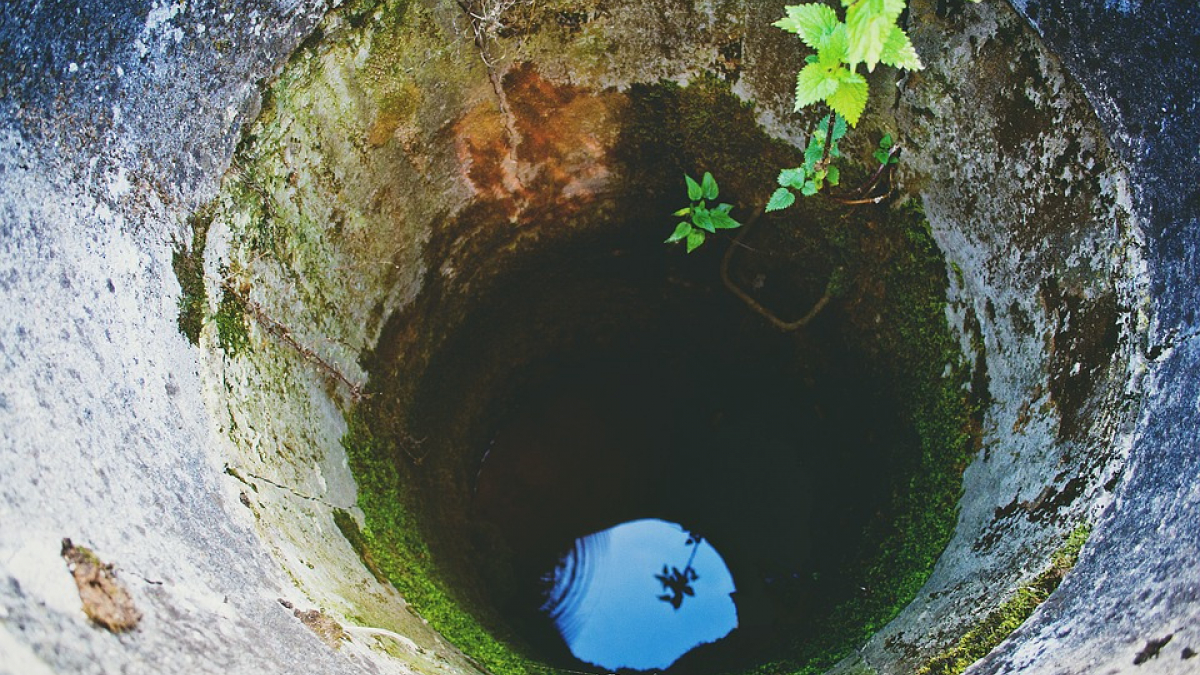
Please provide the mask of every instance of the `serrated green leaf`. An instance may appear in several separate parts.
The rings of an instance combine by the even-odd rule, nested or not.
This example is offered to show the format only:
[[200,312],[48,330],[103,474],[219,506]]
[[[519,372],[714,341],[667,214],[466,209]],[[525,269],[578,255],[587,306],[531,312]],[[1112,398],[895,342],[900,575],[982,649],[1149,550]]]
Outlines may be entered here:
[[712,214],[706,210],[702,211],[697,210],[693,214],[692,223],[698,228],[710,232],[715,232],[715,226],[712,219]]
[[874,150],[873,156],[876,160],[882,164],[886,164],[889,156],[887,152],[883,150]]
[[838,79],[830,74],[829,70],[821,64],[808,64],[800,71],[797,78],[795,110],[799,111],[809,105],[825,99],[834,93],[839,85]]
[[[800,30],[800,26],[798,21],[790,16],[786,16],[770,24],[773,26],[790,33],[799,34]],[[788,6],[786,9],[790,10],[794,8]]]
[[691,211],[691,207],[685,207],[680,209],[673,213],[673,215],[678,217],[688,215]]
[[892,26],[876,17],[868,17],[859,20],[855,23],[848,23],[848,48],[845,60],[849,65],[850,69],[854,70],[859,63],[866,63],[868,71],[872,71],[879,61],[885,40]]
[[781,187],[799,189],[806,178],[806,170],[802,167],[796,167],[782,170],[778,176],[777,181]]
[[784,187],[779,187],[771,196],[765,208],[765,212],[770,212],[784,209],[790,207],[795,201],[795,196],[791,191]]
[[823,48],[819,49],[817,55],[819,63],[830,69],[840,67],[846,62],[849,51],[849,42],[846,24],[839,24],[836,28],[828,37]]
[[921,70],[925,67],[906,33],[898,26],[893,25],[885,41],[879,57],[880,61],[887,65],[907,70]]
[[812,173],[817,163],[823,158],[824,154],[823,135],[824,131],[820,126],[812,132],[804,154],[805,160],[804,167],[808,173]]
[[840,170],[835,166],[830,166],[828,167],[826,179],[830,185],[835,186],[839,184],[840,180]]
[[717,183],[711,173],[706,171],[703,176],[702,181],[702,189],[704,198],[709,199],[714,199],[718,196],[719,190]]
[[693,226],[687,222],[679,222],[671,236],[666,239],[664,243],[675,243],[685,238],[693,230]]
[[838,114],[845,118],[851,127],[855,126],[865,107],[868,96],[868,86],[866,80],[861,75],[853,74],[852,78],[843,79],[837,90],[830,96],[826,98],[826,103]]
[[740,223],[728,215],[728,213],[719,210],[712,213],[712,221],[716,229],[734,229],[740,227],[742,223]]
[[893,24],[897,23],[907,4],[907,0],[870,0],[873,4],[873,11],[885,17],[889,22]]
[[823,49],[828,37],[840,23],[834,9],[823,4],[817,3],[809,3],[796,6],[790,6],[786,7],[787,16],[772,24],[786,31],[794,33],[809,47],[818,50]]
[[846,15],[848,50],[846,60],[852,71],[858,63],[865,63],[869,71],[873,71],[880,58],[884,45],[905,5],[905,0],[864,0],[850,6]]
[[688,197],[693,202],[698,201],[702,198],[703,192],[700,184],[690,177],[689,175],[685,174],[685,179],[687,186]]
[[687,252],[691,253],[705,241],[705,235],[704,231],[694,229],[687,235],[686,240]]
[[[847,131],[846,120],[839,115],[834,115],[834,126],[832,136],[832,140],[836,142],[845,136]],[[829,122],[829,115],[827,115],[818,123],[818,127],[827,129]]]
[[818,188],[815,182],[811,180],[808,180],[801,189],[801,193],[805,196],[810,196],[814,195],[818,192]]
[[893,145],[893,140],[890,134],[884,134],[879,143],[879,148],[883,150],[889,150]]

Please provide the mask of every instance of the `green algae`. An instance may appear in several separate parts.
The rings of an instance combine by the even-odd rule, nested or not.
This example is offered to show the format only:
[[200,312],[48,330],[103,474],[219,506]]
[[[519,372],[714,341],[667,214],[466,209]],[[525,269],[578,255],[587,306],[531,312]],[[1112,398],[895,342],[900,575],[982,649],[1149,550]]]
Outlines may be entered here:
[[245,300],[235,293],[228,289],[222,289],[222,293],[214,319],[218,334],[218,342],[222,350],[230,357],[236,356],[249,345],[249,337],[247,321],[247,308]]
[[965,633],[957,642],[927,662],[917,671],[917,675],[958,675],[990,652],[1030,617],[1033,613],[1058,587],[1066,575],[1075,565],[1091,531],[1090,525],[1085,523],[1073,530],[1052,557],[1050,566],[1029,583],[1019,588],[1012,597]]
[[389,583],[388,579],[375,561],[373,552],[354,518],[346,511],[342,509],[333,509],[333,519],[335,524],[346,539],[365,566],[378,581],[385,584]]
[[354,537],[374,568],[387,577],[409,604],[445,638],[494,675],[519,675],[546,670],[494,635],[477,617],[486,615],[485,609],[455,590],[465,585],[448,575],[444,566],[437,564],[419,520],[429,510],[412,487],[417,483],[409,468],[410,462],[395,441],[378,438],[360,412],[350,414],[348,432],[342,441],[359,486],[359,505],[366,517],[366,528]]

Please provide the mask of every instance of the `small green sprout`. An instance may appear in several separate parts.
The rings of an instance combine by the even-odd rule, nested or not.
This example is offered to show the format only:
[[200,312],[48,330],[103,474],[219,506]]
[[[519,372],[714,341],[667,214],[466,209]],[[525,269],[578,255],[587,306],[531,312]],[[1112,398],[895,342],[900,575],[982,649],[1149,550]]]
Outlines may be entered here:
[[873,157],[883,165],[896,164],[900,161],[896,153],[893,140],[890,134],[885,134],[881,139],[877,149],[873,152]]
[[[802,166],[781,171],[777,179],[779,187],[771,196],[765,209],[769,212],[785,209],[795,202],[794,190],[805,196],[815,195],[826,185],[837,186],[840,181],[840,170],[831,164],[831,160],[841,156],[838,146],[838,141],[845,136],[847,129],[846,121],[839,115],[833,114],[832,119],[828,114],[817,126],[818,132],[811,135],[805,153],[805,160]],[[830,145],[826,152],[827,140]]]
[[700,183],[685,173],[685,178],[690,206],[681,209],[672,214],[678,217],[688,216],[691,220],[679,222],[671,236],[666,239],[665,243],[685,242],[688,254],[705,242],[707,234],[715,234],[717,230],[738,228],[742,225],[729,215],[733,207],[727,203],[721,203],[711,208],[709,202],[716,199],[719,193],[719,188],[711,173],[705,172]]

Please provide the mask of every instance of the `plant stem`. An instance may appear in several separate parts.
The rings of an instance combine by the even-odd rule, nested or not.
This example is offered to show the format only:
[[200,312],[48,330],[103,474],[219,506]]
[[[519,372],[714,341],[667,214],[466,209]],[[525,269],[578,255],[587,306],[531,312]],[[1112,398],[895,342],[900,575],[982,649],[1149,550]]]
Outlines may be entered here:
[[241,300],[257,323],[269,333],[285,343],[302,357],[315,365],[321,370],[346,386],[353,401],[357,402],[369,396],[360,385],[351,380],[340,370],[310,348],[300,343],[288,328],[267,314],[264,308],[241,292],[227,279],[221,279],[220,286],[226,291]]
[[[723,256],[720,271],[721,280],[728,290],[741,300],[751,309],[766,319],[778,329],[784,332],[791,332],[803,327],[815,318],[834,297],[834,280],[838,272],[837,270],[831,275],[823,295],[802,318],[792,321],[786,321],[761,304],[742,289],[733,281],[729,273],[730,263],[737,246],[730,246]],[[740,244],[742,239],[763,213],[762,207],[746,221],[733,244]]]
[[822,158],[817,164],[815,168],[819,170],[825,169],[829,162],[832,150],[833,134],[837,113],[831,111],[828,117],[828,120]]
[[887,157],[880,165],[872,175],[870,180],[857,190],[854,195],[861,196],[870,192],[882,177],[885,171],[890,164],[891,159],[899,150],[900,146],[897,142],[889,149]]

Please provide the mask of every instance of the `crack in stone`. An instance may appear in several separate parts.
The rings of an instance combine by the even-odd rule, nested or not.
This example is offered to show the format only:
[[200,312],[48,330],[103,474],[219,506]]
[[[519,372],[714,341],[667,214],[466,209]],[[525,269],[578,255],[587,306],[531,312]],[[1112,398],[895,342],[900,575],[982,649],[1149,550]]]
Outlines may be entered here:
[[1181,334],[1177,334],[1173,331],[1168,331],[1167,335],[1163,341],[1149,346],[1146,351],[1146,356],[1149,361],[1154,362],[1158,362],[1169,352],[1186,343],[1193,341],[1200,336],[1200,329]]
[[[249,479],[260,481],[276,488],[290,493],[299,498],[319,503],[331,509],[346,509],[352,507],[338,506],[319,497],[306,494],[290,486],[279,483],[271,479],[247,471],[243,474]],[[242,478],[241,473],[236,468],[226,465],[226,474],[231,476],[243,483],[250,486],[249,482],[246,478]]]

